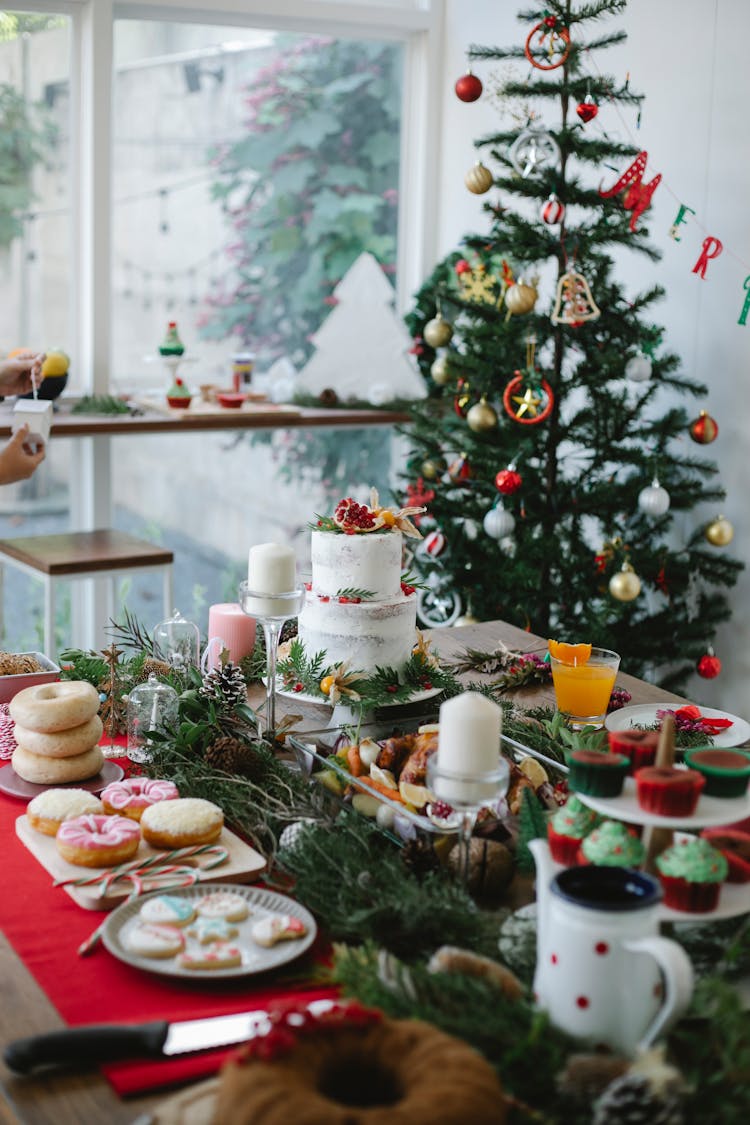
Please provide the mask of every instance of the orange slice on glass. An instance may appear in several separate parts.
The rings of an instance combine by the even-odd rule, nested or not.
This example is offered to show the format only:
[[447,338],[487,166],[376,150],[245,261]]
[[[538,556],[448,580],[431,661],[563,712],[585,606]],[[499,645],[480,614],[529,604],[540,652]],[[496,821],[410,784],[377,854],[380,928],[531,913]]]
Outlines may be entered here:
[[589,643],[571,644],[550,639],[548,642],[548,647],[550,655],[566,665],[583,665],[587,663],[590,658],[593,646]]

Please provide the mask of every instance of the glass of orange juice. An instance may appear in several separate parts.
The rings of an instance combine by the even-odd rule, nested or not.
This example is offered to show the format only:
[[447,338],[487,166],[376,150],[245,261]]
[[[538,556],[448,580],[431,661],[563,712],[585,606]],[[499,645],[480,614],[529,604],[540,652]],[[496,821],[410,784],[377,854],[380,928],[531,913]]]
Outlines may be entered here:
[[602,727],[620,663],[620,656],[613,651],[586,645],[555,646],[560,655],[550,654],[553,682],[558,710],[566,716],[575,730],[587,726]]

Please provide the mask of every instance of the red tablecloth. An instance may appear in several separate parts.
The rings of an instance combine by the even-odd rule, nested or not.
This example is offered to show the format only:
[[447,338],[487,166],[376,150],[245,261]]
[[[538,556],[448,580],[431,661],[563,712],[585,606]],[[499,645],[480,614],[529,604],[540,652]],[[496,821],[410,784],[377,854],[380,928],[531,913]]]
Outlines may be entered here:
[[[237,978],[224,982],[196,982],[192,985],[138,970],[112,957],[100,944],[88,957],[78,957],[77,948],[106,915],[79,907],[62,888],[53,888],[51,877],[15,835],[15,820],[25,812],[25,802],[0,794],[0,853],[3,857],[4,893],[0,898],[0,925],[12,946],[63,1018],[70,1025],[109,1022],[138,1022],[159,1019],[177,1020],[231,1013],[260,1008],[279,998],[309,1000],[337,995],[332,988],[291,986],[278,976]],[[128,1061],[101,1068],[118,1094],[130,1094],[208,1076],[215,1072],[228,1052],[219,1050],[168,1061]],[[314,948],[292,968],[302,976],[319,952]]]

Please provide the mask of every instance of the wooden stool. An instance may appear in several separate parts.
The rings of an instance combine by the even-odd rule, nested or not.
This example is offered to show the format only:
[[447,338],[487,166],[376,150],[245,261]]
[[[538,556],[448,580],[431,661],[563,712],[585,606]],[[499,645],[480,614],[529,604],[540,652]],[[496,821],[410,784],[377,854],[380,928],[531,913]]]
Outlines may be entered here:
[[0,563],[41,578],[44,585],[44,653],[53,659],[55,654],[55,582],[59,579],[73,580],[107,576],[111,581],[113,601],[115,593],[115,579],[134,570],[162,570],[163,576],[164,618],[169,617],[172,611],[172,584],[173,552],[112,528],[81,532],[24,537],[0,540]]

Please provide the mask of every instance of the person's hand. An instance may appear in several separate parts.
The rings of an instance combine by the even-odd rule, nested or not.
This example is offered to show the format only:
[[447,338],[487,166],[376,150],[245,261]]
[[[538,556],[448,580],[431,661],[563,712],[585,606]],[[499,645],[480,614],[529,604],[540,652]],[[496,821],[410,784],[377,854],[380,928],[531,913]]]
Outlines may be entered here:
[[34,449],[28,444],[29,426],[25,423],[12,436],[5,447],[0,452],[0,484],[7,484],[26,479],[32,475],[45,456],[45,447],[42,442]]
[[39,353],[28,350],[18,353],[10,358],[0,361],[0,395],[18,395],[27,393],[33,389],[32,377],[38,387],[41,380],[41,370],[45,357],[45,353]]

